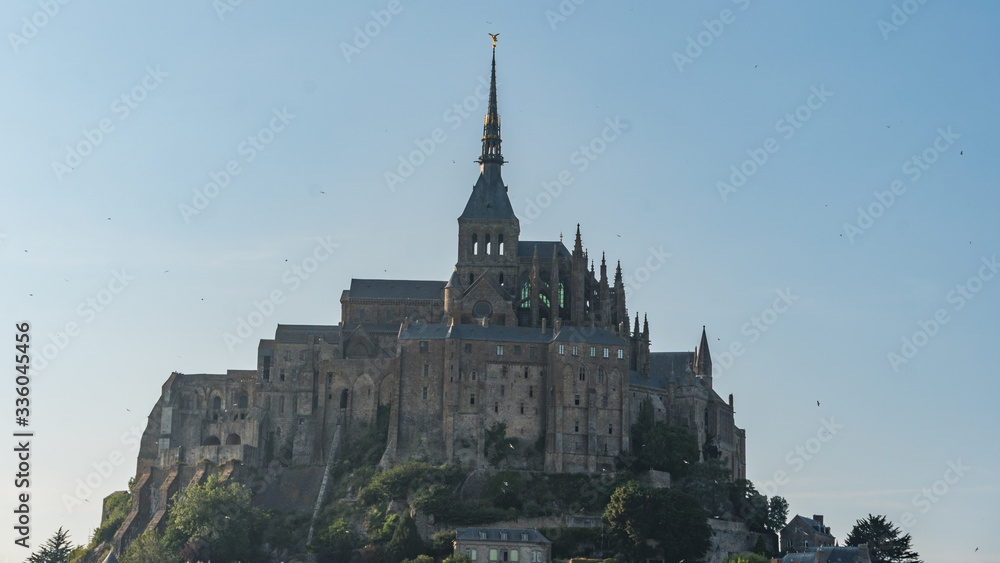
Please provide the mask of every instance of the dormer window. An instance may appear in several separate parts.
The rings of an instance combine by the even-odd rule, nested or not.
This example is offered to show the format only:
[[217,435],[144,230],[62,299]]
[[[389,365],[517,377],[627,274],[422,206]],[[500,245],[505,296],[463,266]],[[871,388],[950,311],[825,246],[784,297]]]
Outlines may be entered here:
[[479,534],[479,539],[481,539],[485,540],[487,535],[485,531],[480,531]]

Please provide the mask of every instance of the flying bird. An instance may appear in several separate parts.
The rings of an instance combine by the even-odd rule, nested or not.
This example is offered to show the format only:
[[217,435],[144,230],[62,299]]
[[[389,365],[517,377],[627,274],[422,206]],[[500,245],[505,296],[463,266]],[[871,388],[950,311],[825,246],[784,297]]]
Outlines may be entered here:
[[820,401],[817,400],[817,405],[819,408],[820,404]]

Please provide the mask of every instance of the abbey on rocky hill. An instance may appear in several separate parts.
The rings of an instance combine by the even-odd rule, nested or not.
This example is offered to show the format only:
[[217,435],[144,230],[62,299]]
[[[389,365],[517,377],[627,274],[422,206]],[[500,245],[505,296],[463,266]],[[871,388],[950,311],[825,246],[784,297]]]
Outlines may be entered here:
[[204,478],[203,459],[217,464],[237,459],[246,468],[263,468],[281,448],[290,453],[292,465],[322,473],[329,461],[374,425],[378,411],[389,412],[389,431],[382,464],[409,458],[478,467],[487,466],[486,433],[504,423],[513,448],[503,461],[507,467],[555,472],[611,472],[618,454],[629,449],[629,430],[644,399],[651,398],[656,419],[687,427],[701,444],[712,441],[735,478],[745,478],[745,432],[734,424],[731,394],[727,403],[712,389],[712,363],[704,328],[696,352],[650,352],[649,323],[630,322],[620,263],[610,279],[603,255],[597,272],[584,248],[578,225],[572,250],[559,241],[524,241],[503,181],[494,48],[488,108],[485,119],[479,177],[458,220],[457,263],[447,281],[355,279],[341,297],[341,322],[322,326],[278,325],[274,339],[260,341],[256,369],[214,374],[171,374],[151,412],[138,457],[133,509],[115,542],[120,547],[146,528],[161,525],[171,493]]

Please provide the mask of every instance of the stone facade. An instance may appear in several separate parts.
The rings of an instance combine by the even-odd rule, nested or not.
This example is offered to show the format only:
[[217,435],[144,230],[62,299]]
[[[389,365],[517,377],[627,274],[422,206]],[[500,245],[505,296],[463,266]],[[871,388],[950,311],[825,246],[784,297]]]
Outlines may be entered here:
[[475,563],[502,563],[506,562],[523,563],[549,563],[551,559],[551,542],[536,530],[519,528],[458,528],[456,532],[456,538],[453,543],[455,553],[465,553]]
[[688,427],[701,443],[716,446],[735,478],[745,478],[745,432],[734,424],[732,395],[724,402],[712,388],[712,363],[704,327],[696,352],[651,352],[649,323],[630,322],[620,263],[611,278],[603,255],[598,269],[585,249],[578,224],[572,250],[559,241],[523,241],[503,180],[494,64],[478,179],[458,220],[457,261],[448,281],[354,279],[341,296],[341,322],[329,325],[278,325],[274,338],[260,341],[256,368],[218,374],[171,374],[149,416],[137,463],[137,480],[159,488],[159,478],[143,478],[175,465],[240,460],[245,467],[262,467],[279,452],[290,453],[292,466],[323,468],[335,453],[339,437],[348,447],[374,424],[380,408],[389,414],[388,444],[382,460],[416,459],[478,467],[488,467],[487,434],[504,424],[513,448],[502,463],[511,468],[557,472],[611,472],[618,453],[629,450],[629,429],[646,397],[654,403],[656,419]]
[[783,552],[793,553],[798,552],[805,552],[810,549],[825,546],[836,546],[836,541],[830,532],[830,528],[824,525],[822,515],[814,515],[811,519],[796,514],[781,531],[781,547]]

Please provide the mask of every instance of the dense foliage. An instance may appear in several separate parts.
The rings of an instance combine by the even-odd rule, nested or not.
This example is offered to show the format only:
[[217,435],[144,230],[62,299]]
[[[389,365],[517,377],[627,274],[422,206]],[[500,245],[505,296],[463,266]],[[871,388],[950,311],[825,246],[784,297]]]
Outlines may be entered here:
[[901,530],[895,526],[884,516],[874,516],[870,514],[867,519],[858,520],[845,541],[847,546],[855,546],[866,543],[872,563],[922,563],[917,552],[911,549],[911,534],[900,535]]
[[36,551],[32,553],[27,559],[27,563],[64,563],[66,562],[73,547],[68,537],[69,532],[61,527]]
[[[707,522],[708,515],[693,496],[678,489],[655,489],[632,481],[616,489],[603,515],[611,537],[629,561],[643,561],[659,551],[667,563],[698,560],[705,554],[710,546],[711,530]],[[648,540],[654,540],[652,546]]]

